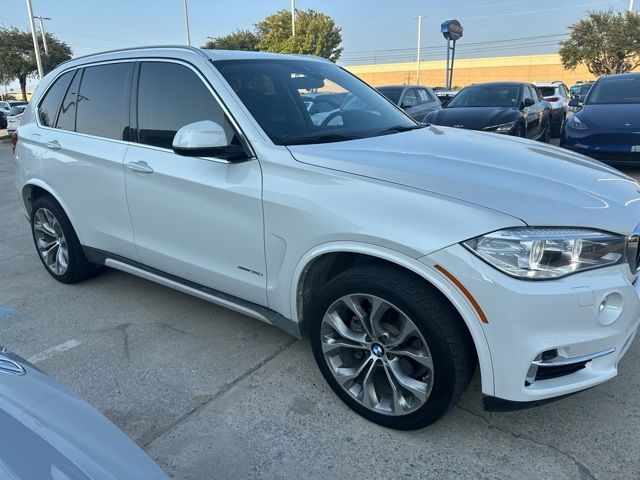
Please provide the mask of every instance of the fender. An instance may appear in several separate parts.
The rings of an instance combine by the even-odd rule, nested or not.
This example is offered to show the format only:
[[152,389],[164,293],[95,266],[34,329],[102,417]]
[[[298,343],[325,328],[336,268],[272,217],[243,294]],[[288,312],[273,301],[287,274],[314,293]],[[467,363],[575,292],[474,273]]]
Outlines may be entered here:
[[[70,210],[59,194],[48,184],[41,179],[33,177],[24,182],[21,188],[21,200],[25,209],[28,210],[25,202],[24,191],[27,186],[36,186],[43,189],[53,197],[60,205],[68,217],[81,244],[84,245],[82,234],[76,227],[76,223]],[[28,218],[30,219],[31,212],[27,211]]]
[[297,289],[303,271],[314,259],[324,254],[345,252],[352,253],[358,253],[375,257],[388,261],[413,272],[418,275],[438,289],[454,306],[464,321],[470,333],[476,349],[481,374],[482,392],[487,395],[494,395],[494,389],[493,366],[489,346],[482,327],[481,319],[465,297],[458,290],[454,285],[431,266],[425,264],[416,259],[377,245],[358,242],[335,241],[321,244],[307,251],[299,261],[294,271],[290,289],[291,295],[290,299],[291,317],[294,322],[299,323]]

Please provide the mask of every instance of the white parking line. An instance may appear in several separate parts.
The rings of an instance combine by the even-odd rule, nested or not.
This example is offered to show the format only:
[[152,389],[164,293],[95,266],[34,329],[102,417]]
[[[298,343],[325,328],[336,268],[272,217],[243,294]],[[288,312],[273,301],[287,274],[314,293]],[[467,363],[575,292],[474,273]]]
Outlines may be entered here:
[[27,359],[27,361],[33,364],[36,364],[53,356],[57,354],[71,349],[80,345],[82,342],[72,339],[61,344],[43,351],[32,356]]

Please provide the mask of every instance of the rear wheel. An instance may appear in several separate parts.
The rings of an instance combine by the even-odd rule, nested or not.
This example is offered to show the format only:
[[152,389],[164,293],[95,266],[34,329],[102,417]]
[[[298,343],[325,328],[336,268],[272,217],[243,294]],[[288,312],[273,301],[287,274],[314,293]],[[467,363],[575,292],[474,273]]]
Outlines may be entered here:
[[312,307],[310,334],[315,359],[324,377],[336,394],[351,408],[364,417],[383,426],[405,430],[422,428],[436,421],[450,408],[467,386],[475,369],[475,355],[468,332],[458,314],[441,294],[422,280],[395,267],[372,264],[352,268],[332,280],[321,290]]
[[552,135],[554,138],[558,138],[561,136],[565,122],[566,122],[566,115],[563,115],[560,119],[556,125],[554,125]]
[[49,195],[44,195],[36,200],[33,205],[31,217],[31,223],[33,239],[40,258],[48,273],[57,280],[63,283],[75,283],[96,273],[99,267],[87,261],[77,236],[65,212],[55,200]]
[[544,131],[540,139],[543,143],[550,143],[551,135],[551,125],[550,121],[547,121],[544,128]]
[[523,125],[521,124],[517,124],[519,125],[516,125],[513,135],[513,136],[523,138],[525,138],[525,130]]

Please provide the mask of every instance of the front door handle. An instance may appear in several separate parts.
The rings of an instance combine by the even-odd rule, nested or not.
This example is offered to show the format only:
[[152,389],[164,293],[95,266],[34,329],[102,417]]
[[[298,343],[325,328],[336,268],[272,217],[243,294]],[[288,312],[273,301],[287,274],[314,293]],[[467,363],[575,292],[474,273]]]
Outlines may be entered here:
[[61,146],[58,141],[54,140],[53,140],[46,143],[46,147],[52,150],[60,150],[61,148]]
[[153,170],[146,162],[142,161],[138,161],[136,162],[129,162],[125,163],[125,167],[129,169],[139,173],[148,174],[153,173]]

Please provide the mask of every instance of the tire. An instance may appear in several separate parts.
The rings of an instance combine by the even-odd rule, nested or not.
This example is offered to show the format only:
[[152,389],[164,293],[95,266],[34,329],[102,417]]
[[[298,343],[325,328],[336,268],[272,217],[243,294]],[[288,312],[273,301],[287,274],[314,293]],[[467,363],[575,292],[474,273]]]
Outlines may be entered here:
[[[383,426],[400,430],[411,430],[425,427],[435,422],[449,410],[467,387],[473,375],[477,361],[471,338],[459,314],[440,292],[420,278],[399,268],[382,264],[372,263],[352,268],[334,278],[322,288],[311,307],[309,333],[314,356],[322,375],[339,398],[353,410],[368,420]],[[383,315],[369,324],[377,305],[387,304]],[[394,403],[393,390],[390,386],[391,378],[403,399]],[[354,335],[366,342],[355,347]],[[364,321],[360,323],[355,312],[359,307]],[[367,335],[373,323],[373,338]],[[337,333],[335,325],[342,329],[342,334]],[[404,330],[413,331],[403,338]],[[344,323],[335,320],[336,314]],[[373,390],[376,395],[365,395]],[[406,356],[410,349],[413,357]],[[358,305],[349,309],[348,304]]]
[[521,138],[526,138],[525,130],[522,124],[518,124],[515,129],[513,136]]
[[98,266],[89,262],[86,258],[77,236],[65,212],[55,200],[50,195],[45,195],[36,199],[32,206],[31,219],[31,226],[32,234],[38,255],[48,273],[57,281],[67,284],[76,283],[96,274],[99,270]]
[[551,122],[547,121],[545,126],[544,131],[540,139],[541,142],[546,143],[550,143],[551,135]]
[[8,125],[6,116],[2,115],[4,116],[0,116],[0,129],[6,129]]

